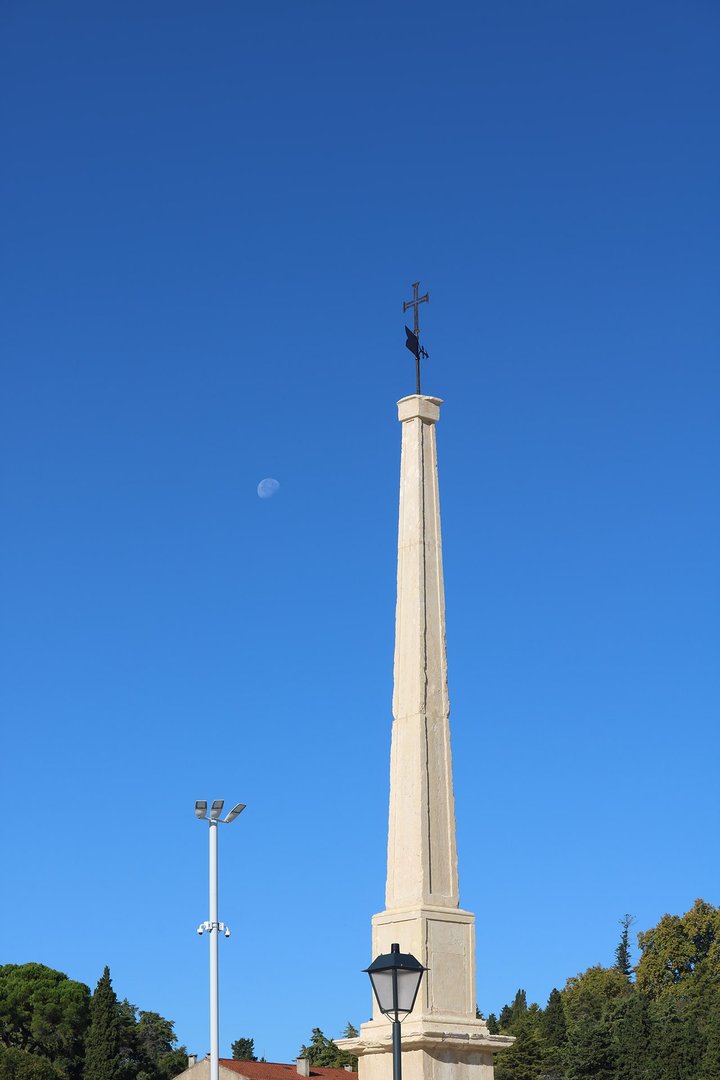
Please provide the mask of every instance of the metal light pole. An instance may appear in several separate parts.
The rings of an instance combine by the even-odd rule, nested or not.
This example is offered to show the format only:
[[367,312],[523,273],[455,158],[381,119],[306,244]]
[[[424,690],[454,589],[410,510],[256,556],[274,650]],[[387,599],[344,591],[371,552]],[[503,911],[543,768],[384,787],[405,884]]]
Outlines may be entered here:
[[411,954],[401,954],[397,943],[393,943],[389,954],[378,956],[366,970],[370,978],[373,990],[380,1009],[392,1021],[393,1076],[394,1080],[401,1080],[402,1074],[401,1047],[401,1022],[413,1009],[423,974],[427,969]]
[[210,999],[210,1080],[219,1080],[219,991],[218,968],[218,938],[221,930],[226,937],[230,937],[230,928],[218,920],[218,823],[231,823],[245,808],[245,804],[239,803],[220,821],[224,800],[212,801],[209,817],[206,801],[196,801],[195,808],[196,818],[209,822],[209,920],[201,923],[196,932],[201,936],[205,930],[209,933],[210,955],[210,977],[209,981]]

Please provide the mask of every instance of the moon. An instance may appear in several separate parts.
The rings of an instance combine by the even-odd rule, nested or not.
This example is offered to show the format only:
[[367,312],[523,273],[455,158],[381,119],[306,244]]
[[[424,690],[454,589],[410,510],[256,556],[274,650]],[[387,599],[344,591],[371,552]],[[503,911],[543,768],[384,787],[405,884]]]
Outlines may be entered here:
[[262,499],[268,499],[274,496],[279,489],[280,485],[276,479],[272,478],[266,478],[261,480],[257,487],[257,494]]

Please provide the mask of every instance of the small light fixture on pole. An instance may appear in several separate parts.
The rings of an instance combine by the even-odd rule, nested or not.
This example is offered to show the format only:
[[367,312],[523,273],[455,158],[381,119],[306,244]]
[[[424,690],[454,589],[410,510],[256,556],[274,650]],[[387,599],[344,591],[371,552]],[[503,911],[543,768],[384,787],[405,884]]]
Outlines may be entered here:
[[218,968],[218,933],[223,932],[226,938],[230,936],[229,927],[218,920],[218,823],[232,823],[245,808],[245,804],[240,803],[233,807],[224,819],[220,819],[225,800],[216,800],[212,803],[209,815],[207,801],[196,801],[195,808],[196,817],[200,820],[208,820],[209,827],[209,920],[201,923],[196,931],[200,936],[205,930],[210,934],[210,1080],[219,1080],[219,991]]
[[400,1025],[413,1008],[416,1000],[423,974],[427,969],[411,954],[401,954],[397,943],[392,943],[390,953],[378,956],[366,970],[369,975],[374,993],[380,1009],[392,1022],[393,1070],[393,1080],[401,1080],[402,1075],[401,1060],[401,1036]]

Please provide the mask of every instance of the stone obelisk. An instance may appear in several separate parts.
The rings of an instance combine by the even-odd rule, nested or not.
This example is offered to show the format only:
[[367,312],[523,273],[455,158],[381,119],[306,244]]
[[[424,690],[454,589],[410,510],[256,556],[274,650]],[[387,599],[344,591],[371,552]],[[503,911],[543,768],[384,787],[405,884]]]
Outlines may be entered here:
[[[397,403],[402,432],[392,744],[391,753],[386,909],[372,918],[372,957],[388,952],[395,941],[403,952],[413,953],[427,968],[414,1009],[402,1026],[403,1080],[493,1080],[493,1054],[515,1041],[507,1036],[490,1036],[484,1022],[476,1018],[474,914],[460,909],[449,719],[443,574],[435,424],[439,418],[441,399],[415,394]],[[374,1002],[373,1019],[362,1025],[358,1039],[343,1040],[341,1046],[359,1056],[359,1080],[392,1080],[391,1027]]]

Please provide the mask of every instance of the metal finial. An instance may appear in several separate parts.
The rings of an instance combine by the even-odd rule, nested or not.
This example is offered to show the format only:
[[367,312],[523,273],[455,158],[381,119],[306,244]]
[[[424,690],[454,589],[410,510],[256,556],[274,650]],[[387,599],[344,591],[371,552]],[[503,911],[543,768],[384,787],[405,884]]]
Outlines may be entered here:
[[416,359],[416,392],[420,396],[420,358],[427,358],[428,354],[419,342],[419,316],[418,311],[420,303],[429,301],[429,291],[421,297],[418,296],[419,286],[419,281],[412,284],[413,292],[413,300],[403,302],[403,313],[412,307],[414,311],[414,328],[412,332],[406,325],[406,347],[412,352]]

